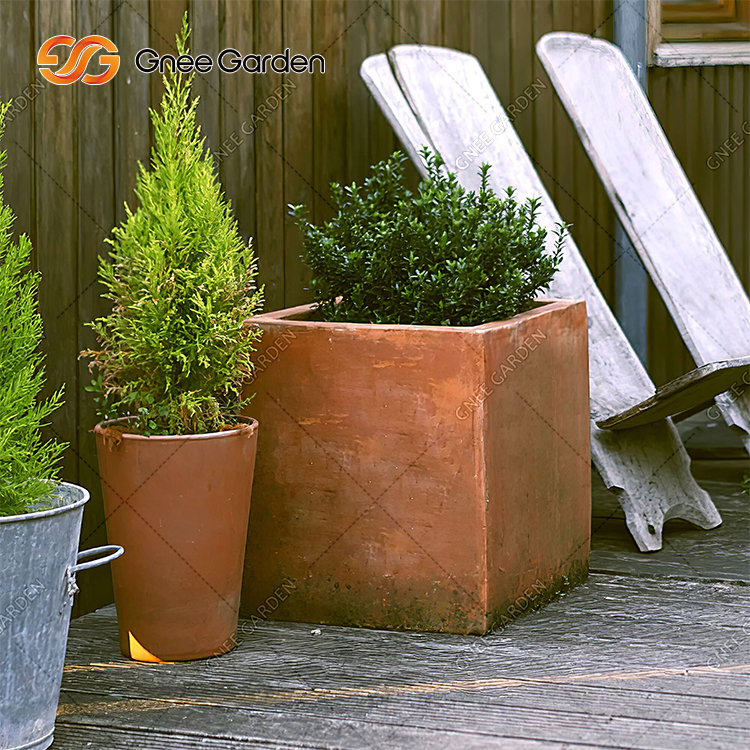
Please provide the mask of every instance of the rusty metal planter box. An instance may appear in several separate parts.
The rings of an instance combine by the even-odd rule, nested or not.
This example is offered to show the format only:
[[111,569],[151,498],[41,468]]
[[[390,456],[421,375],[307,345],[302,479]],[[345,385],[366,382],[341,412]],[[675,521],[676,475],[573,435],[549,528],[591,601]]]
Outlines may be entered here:
[[484,633],[541,604],[560,590],[587,577],[590,533],[590,466],[587,325],[584,302],[545,299],[537,308],[506,321],[468,328],[325,323],[307,319],[312,308],[303,306],[252,318],[248,323],[264,331],[256,357],[257,371],[246,392],[257,394],[246,412],[261,423],[243,591],[244,616],[389,629]]

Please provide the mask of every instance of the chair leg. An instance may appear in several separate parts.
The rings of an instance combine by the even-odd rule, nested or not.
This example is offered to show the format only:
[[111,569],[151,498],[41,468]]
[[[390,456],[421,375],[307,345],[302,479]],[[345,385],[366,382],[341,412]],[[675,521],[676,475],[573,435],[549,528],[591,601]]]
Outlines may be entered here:
[[615,493],[625,513],[627,525],[640,551],[656,551],[662,548],[662,528],[665,521],[674,518],[682,518],[704,529],[711,529],[721,524],[722,519],[709,495],[698,486],[690,471],[690,459],[671,420],[666,420],[628,430],[613,431],[599,430],[592,421],[592,458],[607,487]]
[[716,397],[716,403],[726,422],[740,437],[744,444],[746,450],[750,455],[750,389],[744,378],[738,389],[743,388],[741,393],[738,397],[733,389]]

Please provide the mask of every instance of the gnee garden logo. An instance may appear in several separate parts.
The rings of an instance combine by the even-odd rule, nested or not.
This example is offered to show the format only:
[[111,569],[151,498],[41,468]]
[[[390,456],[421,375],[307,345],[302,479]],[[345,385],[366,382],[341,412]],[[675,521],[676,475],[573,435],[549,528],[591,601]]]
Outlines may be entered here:
[[[120,60],[117,47],[111,40],[99,35],[86,36],[76,42],[75,38],[67,35],[56,35],[44,42],[38,52],[37,63],[44,78],[55,85],[68,85],[79,80],[88,85],[100,85],[109,82],[115,75],[119,68]],[[69,59],[59,70],[53,72],[49,67],[58,65],[58,56],[50,51],[59,46],[72,47]],[[92,57],[101,49],[110,54],[102,54],[98,60],[105,71],[96,75],[85,72]]]

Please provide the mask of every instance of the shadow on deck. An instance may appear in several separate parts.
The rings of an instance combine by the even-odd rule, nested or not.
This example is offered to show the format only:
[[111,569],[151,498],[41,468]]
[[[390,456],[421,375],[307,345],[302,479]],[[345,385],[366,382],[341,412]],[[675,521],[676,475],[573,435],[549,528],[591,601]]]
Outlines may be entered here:
[[250,630],[234,653],[218,659],[174,665],[147,665],[127,661],[119,654],[114,610],[111,606],[72,623],[54,750],[184,749],[315,748],[357,750],[621,747],[625,748],[750,748],[750,509],[739,483],[747,467],[747,459],[729,461],[703,460],[693,464],[696,475],[711,494],[725,521],[720,528],[705,533],[677,520],[666,524],[664,550],[646,555],[637,552],[615,500],[595,478],[590,582],[488,637],[398,633],[320,626],[265,622]]

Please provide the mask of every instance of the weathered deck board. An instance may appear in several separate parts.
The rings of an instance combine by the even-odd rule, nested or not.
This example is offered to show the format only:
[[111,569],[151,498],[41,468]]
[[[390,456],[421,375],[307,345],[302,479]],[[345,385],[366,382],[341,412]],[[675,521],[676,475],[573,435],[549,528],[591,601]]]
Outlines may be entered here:
[[[688,452],[692,459],[713,460],[725,460],[732,459],[745,461],[746,471],[750,469],[750,462],[740,436],[731,429],[715,411],[709,408],[681,422],[676,426]],[[713,418],[708,414],[713,413]]]
[[[747,473],[750,469],[746,460],[728,468],[737,475],[737,483],[702,482],[702,486],[709,491],[723,519],[722,525],[708,533],[686,522],[677,519],[667,522],[665,527],[669,535],[663,549],[657,553],[645,555],[638,550],[622,521],[624,516],[616,500],[597,476],[593,475],[594,508],[592,520],[592,533],[591,570],[599,572],[616,572],[634,575],[661,576],[675,576],[681,578],[702,578],[715,581],[750,581],[750,515],[748,511],[749,498],[742,493],[739,481],[743,472]],[[701,466],[700,470],[707,473],[711,466]],[[726,462],[713,461],[708,463],[721,465]]]
[[114,608],[106,608],[72,623],[55,748],[143,748],[231,750],[241,748],[442,749],[594,747],[662,748],[750,746],[750,592],[747,565],[750,513],[737,484],[709,482],[705,485],[727,520],[724,527],[698,535],[676,524],[665,549],[650,556],[637,552],[627,532],[621,509],[602,485],[594,492],[592,568],[612,567],[611,573],[592,573],[589,582],[540,611],[527,614],[504,630],[483,638],[323,627],[297,623],[263,622],[247,628],[235,653],[218,659],[181,664],[141,664],[127,661],[118,651]]

